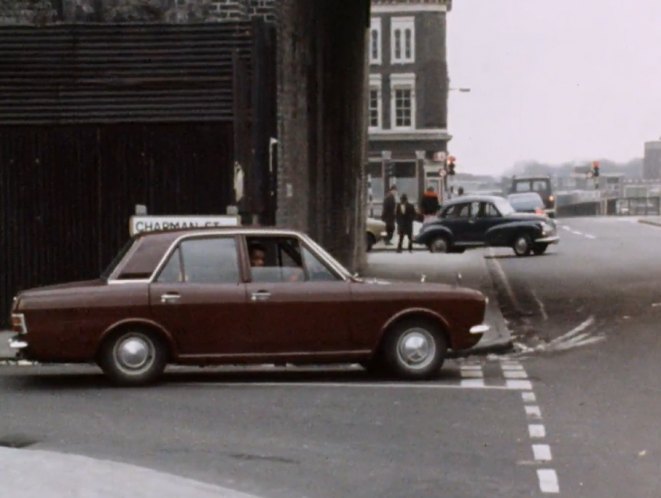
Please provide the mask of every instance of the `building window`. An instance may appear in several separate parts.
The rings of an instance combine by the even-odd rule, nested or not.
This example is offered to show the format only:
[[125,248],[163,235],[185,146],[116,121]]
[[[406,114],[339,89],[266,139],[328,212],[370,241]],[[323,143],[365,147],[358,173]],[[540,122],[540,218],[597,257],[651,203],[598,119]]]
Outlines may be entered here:
[[415,74],[393,74],[391,77],[391,112],[392,128],[397,129],[415,129]]
[[381,39],[382,41],[381,32],[381,18],[372,18],[371,21],[370,38],[369,55],[371,64],[381,64]]
[[369,130],[377,130],[382,129],[383,124],[382,119],[383,113],[382,98],[383,100],[382,89],[382,78],[380,74],[370,74],[368,101],[368,108]]
[[368,99],[368,108],[369,130],[375,130],[382,129],[382,117],[383,113],[382,106],[382,84],[381,75],[375,74],[370,76],[370,81]]
[[415,62],[415,25],[413,17],[402,17],[400,18],[392,18],[391,23],[391,51],[392,63],[411,63]]
[[403,127],[408,128],[412,128],[412,89],[408,88],[395,88],[395,128],[401,128]]

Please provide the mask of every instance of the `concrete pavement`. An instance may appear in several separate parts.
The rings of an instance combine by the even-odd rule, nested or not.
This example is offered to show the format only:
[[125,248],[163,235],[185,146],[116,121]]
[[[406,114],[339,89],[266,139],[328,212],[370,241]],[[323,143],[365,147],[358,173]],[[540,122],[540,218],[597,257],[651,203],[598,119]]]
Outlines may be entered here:
[[121,497],[150,498],[154,497],[165,498],[193,497],[198,498],[255,498],[255,496],[237,492],[233,490],[137,466],[63,453],[39,450],[17,449],[0,447],[0,496],[16,498],[85,496],[91,498]]
[[661,216],[648,216],[650,217],[641,218],[638,220],[640,224],[641,223],[661,227]]

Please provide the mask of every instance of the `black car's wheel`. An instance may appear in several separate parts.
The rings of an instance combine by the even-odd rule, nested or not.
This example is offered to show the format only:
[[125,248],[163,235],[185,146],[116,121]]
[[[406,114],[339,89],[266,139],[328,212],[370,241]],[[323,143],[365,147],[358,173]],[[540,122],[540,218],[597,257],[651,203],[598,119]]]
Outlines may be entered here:
[[442,236],[437,236],[430,241],[428,245],[429,248],[432,253],[444,253],[448,252],[450,247],[447,238]]
[[539,244],[537,244],[533,246],[532,250],[535,255],[543,255],[546,250],[549,244],[543,243]]
[[114,382],[121,385],[142,385],[154,382],[161,376],[167,363],[168,355],[167,347],[161,339],[154,334],[138,329],[130,329],[112,335],[102,344],[99,356],[99,365],[107,376]]
[[514,241],[512,246],[514,251],[517,256],[527,256],[530,254],[532,247],[532,243],[530,237],[526,234],[520,234],[515,237]]
[[371,251],[373,247],[376,242],[375,236],[371,233],[368,232],[366,236],[367,252]]
[[390,371],[398,377],[413,379],[421,379],[428,378],[438,373],[444,361],[447,349],[447,343],[441,331],[427,320],[414,319],[404,321],[396,325],[386,338],[383,347],[383,358]]

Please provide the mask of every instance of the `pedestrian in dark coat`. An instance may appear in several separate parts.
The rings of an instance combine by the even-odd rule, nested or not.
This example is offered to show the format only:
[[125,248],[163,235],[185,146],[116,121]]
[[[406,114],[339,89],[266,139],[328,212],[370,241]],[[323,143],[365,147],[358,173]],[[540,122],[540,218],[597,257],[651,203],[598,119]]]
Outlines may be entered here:
[[433,186],[429,186],[424,193],[420,202],[420,209],[423,216],[425,222],[429,221],[435,217],[440,207],[439,199],[437,194],[434,190]]
[[396,218],[398,229],[399,239],[397,252],[402,252],[403,240],[405,236],[408,237],[408,248],[409,252],[412,252],[412,241],[413,225],[416,215],[415,207],[409,202],[406,194],[402,194],[400,198],[400,202],[397,206]]
[[386,223],[386,230],[385,245],[392,245],[392,238],[395,230],[396,214],[397,203],[396,196],[397,190],[396,186],[392,186],[386,195],[383,201],[381,219]]

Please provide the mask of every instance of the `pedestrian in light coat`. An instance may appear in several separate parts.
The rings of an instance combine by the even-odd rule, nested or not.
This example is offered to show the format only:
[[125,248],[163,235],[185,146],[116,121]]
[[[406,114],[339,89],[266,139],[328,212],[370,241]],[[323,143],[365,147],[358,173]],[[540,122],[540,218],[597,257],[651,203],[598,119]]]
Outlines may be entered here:
[[399,238],[397,252],[402,252],[403,240],[405,236],[408,237],[408,248],[409,252],[412,252],[412,241],[413,225],[416,215],[415,207],[409,202],[406,194],[402,194],[400,198],[400,202],[397,206],[396,216]]

